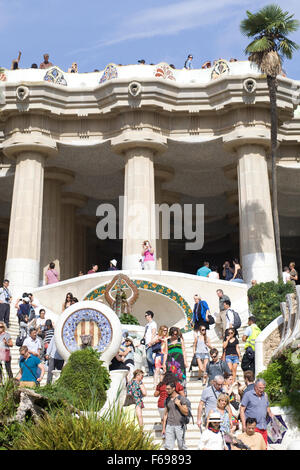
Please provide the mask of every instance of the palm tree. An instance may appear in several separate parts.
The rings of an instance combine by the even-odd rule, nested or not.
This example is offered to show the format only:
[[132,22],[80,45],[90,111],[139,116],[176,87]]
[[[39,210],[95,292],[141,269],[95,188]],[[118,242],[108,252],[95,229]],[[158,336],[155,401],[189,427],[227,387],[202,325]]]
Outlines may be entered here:
[[277,264],[279,279],[282,279],[282,263],[280,243],[280,233],[278,213],[277,188],[277,179],[276,164],[278,143],[277,138],[278,127],[277,104],[277,75],[282,73],[282,62],[284,58],[292,59],[293,54],[299,47],[296,43],[288,39],[288,35],[296,31],[299,26],[300,22],[292,18],[295,16],[285,12],[277,5],[271,4],[263,8],[253,15],[250,11],[246,11],[247,18],[242,21],[240,25],[241,32],[248,37],[252,37],[253,41],[246,47],[245,52],[249,57],[249,60],[257,64],[262,73],[266,75],[270,100],[271,141],[272,181],[271,187],[272,197],[272,210],[275,240]]

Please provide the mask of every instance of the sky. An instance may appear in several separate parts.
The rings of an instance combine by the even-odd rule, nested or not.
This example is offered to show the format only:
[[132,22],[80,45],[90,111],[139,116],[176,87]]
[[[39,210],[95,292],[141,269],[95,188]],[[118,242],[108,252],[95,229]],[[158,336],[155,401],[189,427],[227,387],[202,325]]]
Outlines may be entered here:
[[[12,60],[16,58],[20,49],[22,53],[20,67],[30,67],[32,63],[41,64],[45,52],[49,53],[51,62],[65,70],[76,60],[80,72],[89,72],[95,69],[103,70],[108,63],[113,62],[117,64],[136,64],[138,59],[144,59],[148,63],[158,63],[162,61],[173,64],[181,69],[189,52],[194,55],[193,66],[198,69],[207,60],[238,58],[245,61],[244,49],[251,40],[241,34],[239,27],[241,20],[246,17],[246,10],[253,12],[274,1],[256,0],[145,0],[141,2],[135,0],[113,0],[109,1],[95,0],[0,0],[0,66],[10,68]],[[285,61],[284,68],[290,78],[300,79],[300,51],[297,51],[292,61]],[[277,0],[277,4],[300,20],[300,0]],[[300,44],[300,29],[289,38]]]

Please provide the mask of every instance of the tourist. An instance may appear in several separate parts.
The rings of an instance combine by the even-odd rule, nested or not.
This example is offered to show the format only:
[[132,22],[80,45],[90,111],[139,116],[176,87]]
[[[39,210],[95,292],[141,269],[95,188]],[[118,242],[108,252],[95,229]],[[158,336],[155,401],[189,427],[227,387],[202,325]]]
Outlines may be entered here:
[[192,62],[193,58],[194,57],[190,54],[189,54],[184,64],[184,68],[190,70],[193,68]]
[[69,293],[67,293],[65,301],[62,306],[62,312],[67,308],[72,305],[73,295],[70,291]]
[[49,319],[47,319],[45,323],[45,327],[44,332],[45,332],[44,345],[44,349],[42,349],[43,354],[44,356],[44,351],[47,351],[47,349],[50,343],[52,338],[54,335],[54,328],[51,320]]
[[[250,418],[250,417],[246,419],[245,424],[246,427],[244,432],[236,437],[241,441],[251,449],[249,450],[267,450],[267,446],[263,437],[260,433],[255,431],[256,430],[257,422],[255,418]],[[237,446],[232,445],[230,450],[240,450]]]
[[72,305],[79,302],[78,298],[74,297],[73,297],[71,301],[71,305]]
[[78,73],[78,67],[77,63],[73,62],[71,67],[68,68],[68,73]]
[[29,336],[26,337],[23,343],[23,346],[27,346],[28,350],[30,354],[39,358],[40,358],[41,354],[41,349],[42,349],[40,340],[37,336],[37,332],[36,328],[31,328],[29,332]]
[[235,58],[230,58],[229,62],[237,62],[237,59]]
[[169,331],[169,337],[167,341],[167,350],[164,356],[164,361],[163,368],[164,372],[170,371],[173,372],[176,378],[183,386],[186,392],[186,369],[188,366],[185,347],[184,340],[179,328],[175,327],[171,327]]
[[201,69],[206,69],[211,68],[211,61],[207,61],[202,64]]
[[208,377],[207,381],[209,385],[210,385],[213,380],[214,380],[216,376],[220,375],[224,376],[224,372],[230,374],[230,370],[228,366],[225,361],[219,359],[219,353],[217,349],[213,347],[210,351],[210,355],[212,360],[206,365],[205,377]]
[[5,279],[4,278],[3,285],[0,289],[0,321],[4,322],[7,328],[9,328],[10,310],[10,304],[12,299],[12,295],[9,289],[8,290],[9,284],[9,280]]
[[87,274],[93,274],[97,272],[98,270],[98,266],[97,264],[93,264],[91,269],[89,270]]
[[2,364],[2,362],[4,362],[6,371],[9,378],[11,379],[13,378],[13,374],[11,368],[11,359],[10,348],[13,347],[13,343],[10,335],[6,330],[6,326],[4,322],[0,320],[0,382],[2,383],[3,379]]
[[36,69],[38,68],[37,64],[35,63],[34,62],[31,66],[31,68]]
[[45,274],[45,281],[46,285],[51,284],[53,284],[59,282],[59,275],[57,271],[56,269],[55,271],[55,263],[51,262],[50,264],[49,262],[49,266]]
[[45,326],[46,320],[45,316],[46,314],[45,308],[44,310],[43,308],[39,310],[39,315],[37,319],[36,320],[35,325],[38,331],[38,335],[40,336],[40,334],[43,330]]
[[55,336],[53,336],[51,340],[47,349],[47,353],[45,356],[45,358],[48,362],[47,385],[48,384],[52,383],[53,376],[52,373],[53,370],[62,370],[64,364],[64,360],[63,359],[58,352],[55,340]]
[[249,391],[245,393],[242,399],[240,409],[240,416],[242,424],[242,429],[244,433],[246,430],[246,419],[250,417],[251,418],[255,418],[257,424],[256,425],[255,431],[261,433],[267,446],[267,414],[272,419],[274,417],[269,406],[269,403],[267,395],[265,392],[266,382],[260,378],[256,380],[254,385],[254,389]]
[[28,293],[29,303],[30,307],[29,316],[29,322],[30,322],[37,317],[36,316],[35,309],[39,308],[38,307],[38,305],[34,303],[34,298],[32,293]]
[[153,320],[154,314],[152,311],[149,310],[145,312],[145,318],[147,322],[146,327],[145,325],[144,341],[146,353],[146,358],[148,366],[148,375],[150,376],[154,376],[154,362],[153,357],[152,346],[154,343],[157,332],[157,325],[155,321]]
[[128,335],[125,339],[124,343],[125,343],[123,347],[120,347],[119,353],[118,353],[123,359],[124,365],[128,367],[129,368],[129,372],[127,376],[127,380],[129,381],[131,380],[133,376],[133,372],[135,367],[134,358],[135,349],[133,341],[134,340],[130,337]]
[[208,276],[211,271],[211,269],[209,267],[209,262],[205,260],[202,267],[198,269],[196,274],[197,276],[208,277]]
[[251,287],[253,287],[257,285],[257,283],[258,285],[257,280],[251,280]]
[[225,373],[224,376],[224,383],[223,388],[224,392],[229,398],[229,406],[232,417],[232,421],[233,419],[235,421],[231,423],[233,429],[233,427],[238,430],[238,421],[240,404],[240,400],[238,392],[238,386],[237,382],[234,382],[232,374],[229,374]]
[[212,347],[209,339],[207,335],[207,331],[204,326],[200,326],[198,331],[199,335],[198,337],[195,337],[193,348],[193,353],[196,357],[198,366],[198,380],[202,380],[203,386],[206,386],[207,377],[205,373],[207,364],[209,360],[209,352]]
[[210,314],[209,306],[205,300],[202,300],[200,296],[196,294],[194,297],[195,303],[193,313],[192,322],[194,325],[194,331],[198,330],[200,326],[204,326],[207,329],[209,329],[209,324],[208,317]]
[[[233,428],[232,423],[232,417],[231,410],[229,404],[229,397],[226,393],[222,393],[218,395],[216,409],[209,412],[207,418],[207,427],[208,429],[210,418],[210,417],[213,413],[217,412],[219,413],[221,418],[220,429],[221,433],[228,433],[232,432]],[[230,445],[227,444],[227,446],[230,450]]]
[[222,450],[226,449],[223,438],[221,431],[220,433],[221,421],[221,417],[218,411],[210,414],[207,428],[201,435],[201,436],[198,448],[200,450]]
[[18,58],[13,60],[12,62],[11,69],[11,70],[15,70],[19,68],[19,63],[21,56],[21,51],[19,51]]
[[218,289],[216,292],[219,299],[219,313],[216,317],[216,328],[219,338],[224,338],[226,329],[226,311],[224,307],[224,302],[226,301],[230,301],[230,298],[226,295],[224,293],[222,289]]
[[244,283],[242,275],[242,269],[237,258],[236,257],[233,261],[234,269],[234,274],[230,282],[233,282]]
[[165,401],[168,395],[166,390],[166,386],[171,383],[175,383],[175,388],[176,392],[180,395],[185,396],[184,389],[182,385],[177,381],[175,375],[171,372],[166,372],[163,376],[162,380],[159,383],[156,387],[156,389],[154,393],[154,397],[159,397],[157,407],[158,405],[158,409],[161,420],[161,425],[162,423],[165,410]]
[[202,393],[200,401],[198,406],[197,419],[197,424],[199,428],[201,428],[202,422],[202,416],[203,410],[205,417],[205,425],[206,423],[206,419],[210,411],[216,409],[217,405],[217,399],[220,394],[223,393],[224,377],[221,375],[217,375],[209,386],[204,389]]
[[208,278],[213,279],[219,279],[219,274],[217,270],[217,267],[216,266],[212,266],[211,271],[208,275]]
[[37,356],[31,353],[26,345],[20,346],[20,355],[21,355],[19,363],[20,369],[16,379],[20,382],[20,386],[27,387],[34,387],[42,381],[45,371],[43,364]]
[[166,391],[168,396],[165,403],[165,409],[162,426],[162,436],[165,437],[165,442],[164,446],[166,450],[173,450],[176,441],[179,450],[186,449],[185,440],[185,436],[186,426],[183,422],[183,417],[189,414],[188,406],[186,397],[179,395],[176,390],[176,383],[173,382],[166,385]]
[[254,389],[254,379],[255,379],[253,371],[249,370],[248,370],[244,372],[244,385],[243,385],[238,382],[238,392],[241,398],[249,391]]
[[[26,293],[26,296],[21,299],[18,299],[16,303],[15,308],[18,308],[17,313],[17,314],[19,325],[22,320],[23,320],[24,316],[27,316],[29,321],[29,317],[31,309],[30,300]],[[19,302],[21,301],[22,303]]]
[[22,345],[24,341],[29,335],[29,319],[28,315],[24,315],[21,319],[19,323],[19,338],[21,339]]
[[113,271],[117,270],[117,261],[115,259],[111,259],[113,260],[110,260],[110,264],[108,269],[109,271]]
[[127,392],[132,395],[135,400],[136,406],[135,410],[139,425],[142,429],[143,425],[143,421],[142,410],[144,407],[143,399],[147,394],[145,387],[143,383],[144,373],[142,370],[138,369],[133,372],[133,379],[129,383],[127,387]]
[[235,329],[236,335],[238,338],[238,333],[236,329],[237,328],[234,328],[234,314],[232,309],[231,308],[231,301],[229,300],[224,300],[223,305],[225,312],[225,321],[226,319],[225,328],[225,338],[228,334],[228,330],[231,328],[233,328]]
[[54,65],[50,62],[49,61],[49,55],[50,54],[46,53],[42,56],[44,57],[44,61],[40,64],[39,68],[42,69],[47,69],[53,66]]
[[284,285],[285,284],[290,281],[291,281],[291,278],[290,271],[289,267],[285,266],[283,269],[282,277],[283,281]]
[[143,263],[145,271],[146,270],[154,270],[155,268],[155,263],[154,250],[148,240],[147,240],[143,242],[142,246],[142,250],[141,254],[143,258]]
[[82,270],[80,270],[78,274],[78,277],[85,275],[84,274]]
[[165,325],[161,325],[158,332],[153,341],[154,343],[152,346],[152,352],[155,356],[154,361],[154,386],[156,386],[161,379],[161,374],[163,371],[163,367],[164,355],[167,351],[167,345],[168,327]]
[[238,365],[241,359],[241,356],[239,346],[239,342],[236,336],[236,331],[233,327],[228,329],[228,334],[225,338],[223,345],[223,349],[225,353],[225,360],[233,376],[234,383],[236,379],[237,369]]
[[290,281],[294,284],[292,285],[296,285],[296,284],[298,280],[298,274],[295,268],[295,262],[291,262],[289,263],[290,275]]
[[224,280],[230,281],[233,277],[234,273],[234,269],[230,266],[230,262],[229,261],[225,261],[225,263],[223,265],[223,271],[222,273]]
[[140,59],[139,61],[138,59],[138,64],[143,65],[145,65],[145,60],[144,59]]

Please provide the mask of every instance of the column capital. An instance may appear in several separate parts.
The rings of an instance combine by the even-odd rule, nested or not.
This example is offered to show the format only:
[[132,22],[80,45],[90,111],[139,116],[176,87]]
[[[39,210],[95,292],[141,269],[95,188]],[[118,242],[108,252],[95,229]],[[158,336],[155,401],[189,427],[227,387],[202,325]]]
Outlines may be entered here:
[[126,130],[120,135],[112,139],[111,140],[111,145],[114,152],[118,154],[126,154],[128,150],[141,149],[147,149],[151,150],[155,154],[163,153],[167,148],[167,139],[163,136],[150,130],[143,130],[139,131],[133,130]]
[[230,152],[237,152],[240,147],[247,146],[257,146],[262,147],[266,150],[270,150],[270,130],[264,127],[253,126],[255,127],[244,128],[246,127],[237,128],[232,132],[223,136],[223,144],[225,149]]
[[62,193],[62,204],[67,205],[72,205],[78,208],[82,208],[87,202],[88,201],[88,197],[81,194],[69,192],[64,192],[66,193]]
[[70,184],[74,181],[75,177],[75,173],[73,171],[62,168],[56,167],[45,167],[44,172],[44,179],[47,180],[53,180],[61,183],[62,184]]
[[38,133],[33,132],[29,134],[23,134],[17,133],[8,139],[4,141],[3,146],[3,152],[6,157],[10,158],[15,159],[21,154],[25,152],[42,154],[46,157],[52,157],[56,156],[58,151],[56,142],[52,139],[46,136],[42,135]]

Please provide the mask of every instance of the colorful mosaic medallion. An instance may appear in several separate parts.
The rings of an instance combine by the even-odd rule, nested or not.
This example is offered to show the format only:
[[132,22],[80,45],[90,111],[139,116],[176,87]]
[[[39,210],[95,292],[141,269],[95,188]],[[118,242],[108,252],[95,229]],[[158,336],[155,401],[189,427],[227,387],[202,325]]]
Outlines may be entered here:
[[159,64],[158,64],[156,69],[154,73],[154,76],[158,78],[161,78],[173,80],[175,81],[175,78],[173,74],[172,68],[166,63],[161,63]]
[[67,86],[67,83],[65,79],[62,71],[57,67],[53,67],[48,70],[47,71],[44,77],[44,80],[50,82],[60,85]]
[[[192,318],[192,312],[191,308],[184,298],[179,294],[175,291],[167,287],[150,281],[140,280],[132,280],[139,290],[140,289],[152,291],[167,297],[171,300],[177,303],[177,304],[184,312],[187,320],[187,324],[184,330],[185,331],[192,329],[192,324],[191,326]],[[100,297],[104,295],[107,285],[107,283],[90,292],[83,300],[96,300]],[[125,282],[123,287],[126,287]]]
[[62,329],[62,339],[66,348],[67,348],[70,353],[80,349],[81,343],[81,335],[91,335],[92,339],[92,346],[100,352],[102,352],[107,348],[111,341],[112,337],[112,329],[109,320],[100,312],[94,309],[81,309],[72,313],[65,322]]
[[116,64],[110,63],[105,68],[102,76],[99,82],[100,84],[112,79],[118,78],[118,73]]
[[221,76],[229,73],[230,69],[229,65],[227,61],[223,59],[219,59],[219,60],[215,62],[211,75],[211,79],[215,79],[220,77]]

